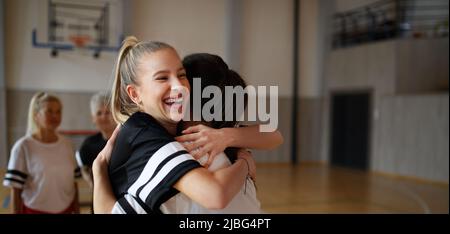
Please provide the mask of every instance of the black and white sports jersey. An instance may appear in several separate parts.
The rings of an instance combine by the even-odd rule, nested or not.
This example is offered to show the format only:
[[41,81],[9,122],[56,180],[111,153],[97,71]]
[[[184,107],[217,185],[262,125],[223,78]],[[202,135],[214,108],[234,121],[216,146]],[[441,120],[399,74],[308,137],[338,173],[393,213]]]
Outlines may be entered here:
[[182,145],[175,141],[173,137],[152,117],[146,113],[138,112],[130,117],[123,125],[116,139],[116,142],[113,150],[109,167],[109,174],[114,194],[118,199],[114,208],[113,213],[161,213],[160,209],[160,205],[178,193],[178,191],[172,186],[189,171],[202,166],[184,149]]

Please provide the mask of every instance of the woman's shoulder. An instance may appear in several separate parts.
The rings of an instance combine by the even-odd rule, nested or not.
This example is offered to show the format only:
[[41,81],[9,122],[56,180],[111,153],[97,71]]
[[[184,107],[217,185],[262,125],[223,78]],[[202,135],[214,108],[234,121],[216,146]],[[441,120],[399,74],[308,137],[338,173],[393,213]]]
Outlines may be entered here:
[[17,149],[23,147],[24,147],[32,142],[32,136],[26,135],[24,136],[23,136],[16,141],[13,146],[13,149]]
[[11,150],[11,157],[20,157],[20,155],[23,155],[24,156],[34,149],[34,141],[35,141],[31,135],[25,135],[18,139],[14,144]]
[[132,158],[141,158],[145,154],[148,158],[155,153],[158,149],[167,144],[175,140],[149,115],[141,112],[137,112],[132,115],[123,125],[118,133],[111,157],[110,166],[110,171],[113,171],[123,166],[124,163],[129,161]]
[[164,140],[173,141],[173,137],[151,116],[145,113],[141,112],[136,112],[125,122],[122,128],[120,133],[125,134],[131,137],[130,141],[153,140]]

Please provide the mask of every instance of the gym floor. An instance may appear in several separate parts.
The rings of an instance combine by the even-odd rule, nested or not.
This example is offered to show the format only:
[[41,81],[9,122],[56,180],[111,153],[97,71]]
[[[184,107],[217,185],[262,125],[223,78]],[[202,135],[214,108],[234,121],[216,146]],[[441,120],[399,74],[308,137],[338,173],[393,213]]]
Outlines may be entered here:
[[[288,164],[258,164],[257,179],[258,198],[261,202],[263,210],[268,213],[297,214],[336,214],[348,213],[357,214],[376,213],[389,214],[398,213],[402,214],[449,213],[449,184],[431,182],[382,174],[372,173],[318,164],[303,163],[297,166],[292,166]],[[91,191],[83,180],[79,186],[82,208],[80,212],[90,214]],[[9,213],[9,190],[1,185],[0,192],[0,198],[1,204],[0,213]],[[0,174],[3,179],[4,170]]]

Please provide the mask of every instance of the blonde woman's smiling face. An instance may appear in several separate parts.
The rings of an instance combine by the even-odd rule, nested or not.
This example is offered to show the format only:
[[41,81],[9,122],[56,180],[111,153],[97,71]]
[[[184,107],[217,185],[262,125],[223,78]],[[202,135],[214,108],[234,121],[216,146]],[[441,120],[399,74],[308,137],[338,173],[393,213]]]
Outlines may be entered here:
[[167,123],[177,123],[182,119],[185,109],[185,105],[189,100],[189,92],[190,88],[186,73],[179,56],[175,50],[167,48],[146,55],[141,58],[137,75],[138,79],[138,84],[135,88],[134,98],[130,96],[140,107],[143,111],[149,114],[158,120]]

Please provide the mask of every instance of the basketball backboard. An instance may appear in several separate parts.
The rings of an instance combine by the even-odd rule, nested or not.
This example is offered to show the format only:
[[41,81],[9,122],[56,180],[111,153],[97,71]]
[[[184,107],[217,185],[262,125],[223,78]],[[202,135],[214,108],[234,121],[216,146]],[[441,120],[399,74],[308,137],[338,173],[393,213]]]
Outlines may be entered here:
[[32,31],[32,41],[34,47],[51,49],[51,55],[55,57],[60,51],[81,50],[89,50],[94,57],[99,57],[101,52],[108,51],[117,51],[123,38],[122,7],[122,0],[38,0],[38,20],[36,28]]

